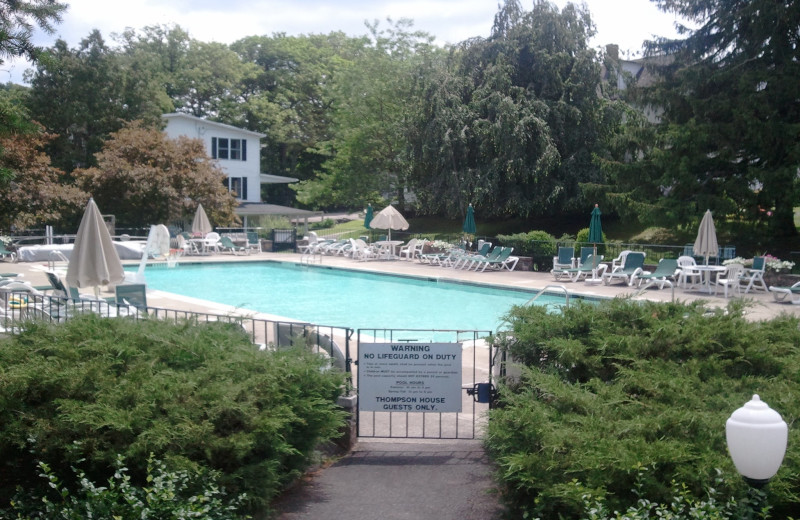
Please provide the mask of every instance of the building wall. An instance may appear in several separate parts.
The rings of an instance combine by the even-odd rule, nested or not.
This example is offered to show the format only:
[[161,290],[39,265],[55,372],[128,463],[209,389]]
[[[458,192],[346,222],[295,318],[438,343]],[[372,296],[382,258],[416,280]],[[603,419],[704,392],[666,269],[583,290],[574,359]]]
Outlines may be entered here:
[[[229,178],[228,189],[236,189],[246,182],[246,198],[242,197],[238,190],[240,200],[247,202],[260,202],[260,134],[182,114],[169,114],[164,116],[166,123],[165,133],[171,138],[181,136],[202,139],[209,156],[213,157],[213,144],[216,137],[218,163]],[[246,160],[231,159],[231,140],[241,140],[245,141],[244,150]],[[220,143],[225,143],[220,140],[227,140],[229,158],[220,157],[221,153]]]

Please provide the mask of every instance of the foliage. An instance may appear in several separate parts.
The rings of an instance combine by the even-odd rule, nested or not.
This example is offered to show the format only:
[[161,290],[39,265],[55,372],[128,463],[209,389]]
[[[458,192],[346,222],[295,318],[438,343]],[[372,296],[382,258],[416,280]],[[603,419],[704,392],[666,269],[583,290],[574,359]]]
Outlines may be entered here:
[[140,122],[133,122],[111,136],[97,156],[98,167],[74,171],[77,184],[93,195],[100,208],[112,208],[119,222],[127,226],[145,225],[155,222],[173,223],[190,217],[196,209],[198,203],[202,204],[212,223],[218,226],[227,226],[235,221],[234,211],[236,200],[223,185],[224,174],[217,162],[210,159],[202,140],[183,137],[171,139],[158,129],[146,126]]
[[432,64],[420,76],[420,104],[410,139],[411,152],[414,159],[410,182],[419,200],[418,209],[423,214],[459,215],[470,201],[474,204],[476,212],[487,217],[534,216],[562,213],[580,202],[579,183],[598,182],[603,175],[593,163],[593,156],[604,141],[604,133],[613,129],[602,122],[604,101],[599,95],[600,66],[595,53],[586,42],[594,33],[588,12],[570,3],[561,11],[551,2],[534,2],[532,12],[523,12],[518,0],[507,0],[497,13],[491,36],[487,39],[473,38],[453,48],[446,61]]
[[4,1],[0,13],[0,63],[4,63],[6,58],[23,57],[34,62],[39,59],[42,50],[33,43],[32,37],[36,28],[48,34],[54,31],[53,24],[61,22],[61,13],[67,9],[67,4],[61,3],[56,0],[16,0],[12,2]]
[[122,459],[118,457],[113,475],[107,480],[107,486],[101,486],[92,482],[83,471],[72,468],[78,484],[62,482],[46,463],[40,462],[41,477],[48,482],[47,494],[41,497],[30,496],[28,492],[21,492],[11,502],[11,510],[19,520],[31,520],[35,518],[59,518],[67,520],[83,520],[87,518],[110,518],[122,519],[145,518],[173,519],[200,518],[208,520],[236,520],[240,518],[247,518],[236,513],[245,497],[228,498],[218,484],[218,472],[168,471],[165,464],[151,456],[148,460],[146,479],[146,485],[138,486],[133,484]]
[[[679,484],[673,480],[670,489],[671,496],[668,502],[656,503],[644,497],[642,491],[642,478],[649,470],[640,466],[636,468],[637,477],[636,486],[630,495],[639,497],[635,504],[627,507],[623,513],[609,510],[604,496],[594,497],[590,491],[583,490],[581,497],[584,507],[584,519],[589,520],[647,520],[653,518],[676,520],[740,520],[744,519],[769,518],[769,506],[765,504],[767,495],[761,490],[750,488],[747,497],[739,501],[730,496],[725,499],[716,487],[724,486],[724,478],[716,478],[713,486],[705,489],[703,498],[694,497],[685,484]],[[580,490],[581,484],[573,481],[575,488]]]
[[219,471],[221,485],[231,494],[247,493],[250,506],[263,507],[288,483],[304,470],[317,443],[337,436],[343,417],[335,403],[344,382],[343,374],[325,368],[331,361],[307,350],[258,351],[238,323],[188,322],[176,325],[157,320],[134,321],[89,315],[76,317],[62,324],[30,323],[20,334],[0,341],[0,451],[5,469],[0,474],[0,503],[7,503],[17,485],[33,493],[41,483],[32,466],[29,444],[32,439],[38,455],[62,480],[72,466],[79,467],[94,481],[105,479],[120,454],[127,462],[134,485],[145,486],[146,462],[151,453],[171,470]]
[[342,68],[334,85],[332,120],[333,140],[321,146],[322,151],[336,150],[324,164],[317,180],[305,181],[296,186],[299,202],[313,206],[336,206],[349,205],[357,207],[384,196],[397,201],[399,209],[403,212],[409,164],[407,141],[411,108],[416,104],[414,86],[420,64],[432,53],[432,37],[422,32],[411,32],[412,21],[403,19],[394,23],[388,30],[379,30],[377,21],[370,26],[371,42],[363,47],[357,63]]
[[41,149],[53,137],[40,131],[34,133],[14,134],[0,138],[0,148],[3,152],[0,156],[0,169],[8,173],[0,183],[0,229],[8,230],[13,227],[24,229],[50,222],[56,222],[66,217],[80,212],[88,197],[85,193],[73,186],[67,186],[60,184],[64,173],[51,165],[49,159]]
[[317,222],[313,222],[309,224],[310,228],[315,230],[332,228],[335,224],[334,220],[329,218],[325,218]]
[[684,38],[659,40],[649,43],[650,54],[656,55],[653,71],[660,81],[644,91],[646,102],[662,108],[657,147],[653,148],[641,170],[649,186],[662,187],[662,198],[655,202],[666,226],[685,221],[680,213],[700,214],[709,207],[713,212],[766,223],[772,236],[792,236],[797,234],[793,219],[793,209],[797,201],[798,187],[797,166],[800,162],[800,101],[795,94],[795,87],[800,81],[800,47],[797,43],[800,12],[795,2],[774,2],[770,0],[756,0],[745,2],[719,2],[708,0],[653,0],[661,9],[679,16],[697,27],[692,30],[684,29]]
[[552,259],[557,251],[556,238],[544,231],[531,231],[526,233],[519,233],[511,235],[498,235],[497,238],[501,245],[514,248],[515,255],[532,257],[533,269],[539,271],[549,270],[552,266]]
[[[579,302],[552,314],[543,307],[515,307],[508,317],[513,328],[505,343],[516,364],[522,363],[520,378],[500,387],[500,406],[491,412],[487,445],[497,464],[512,509],[545,518],[579,518],[582,499],[570,482],[575,478],[596,496],[606,495],[610,509],[620,509],[642,497],[652,501],[669,501],[669,481],[684,482],[692,496],[700,500],[706,485],[715,479],[719,467],[726,481],[718,489],[724,495],[741,498],[745,488],[727,454],[724,436],[725,419],[757,393],[791,425],[800,413],[800,404],[793,397],[800,389],[800,320],[787,314],[766,322],[747,321],[743,302],[731,303],[726,310],[709,311],[702,304],[660,303],[616,299],[593,305]],[[780,519],[796,505],[800,488],[797,460],[787,456],[780,472],[770,483],[770,501]],[[639,465],[653,468],[642,479],[640,497],[630,494],[636,483],[628,470]],[[800,433],[790,428],[790,446],[798,442]]]
[[77,48],[70,49],[63,40],[58,40],[48,54],[48,60],[38,63],[34,72],[27,78],[31,85],[27,106],[33,119],[43,124],[47,131],[58,136],[46,148],[54,164],[69,174],[75,169],[96,166],[95,157],[112,133],[120,130],[127,122],[140,119],[154,124],[165,110],[171,109],[172,105],[152,72],[138,62],[135,56],[121,54],[107,44],[96,29],[82,40]]

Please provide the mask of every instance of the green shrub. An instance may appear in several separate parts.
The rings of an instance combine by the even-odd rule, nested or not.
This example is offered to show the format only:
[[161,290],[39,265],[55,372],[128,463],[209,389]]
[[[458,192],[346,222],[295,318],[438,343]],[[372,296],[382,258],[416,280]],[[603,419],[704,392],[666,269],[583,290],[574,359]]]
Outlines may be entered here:
[[335,404],[343,383],[343,374],[323,369],[328,361],[313,353],[297,349],[275,352],[258,352],[238,325],[229,323],[171,324],[156,320],[134,321],[85,315],[59,325],[32,323],[24,332],[0,342],[0,453],[5,469],[0,472],[0,503],[6,503],[17,485],[34,490],[39,480],[32,470],[30,444],[58,476],[68,474],[70,466],[80,467],[95,481],[104,479],[119,453],[126,459],[133,480],[142,482],[151,452],[172,469],[219,470],[221,484],[234,495],[245,491],[252,506],[261,507],[276,495],[282,486],[303,472],[317,443],[336,436],[344,415]]
[[[579,518],[582,497],[570,483],[575,479],[606,497],[611,509],[621,509],[637,499],[629,469],[641,465],[654,468],[640,486],[644,497],[652,501],[668,502],[671,480],[685,483],[694,497],[702,497],[704,488],[715,479],[719,467],[726,479],[720,493],[741,498],[745,487],[728,457],[724,431],[726,418],[757,393],[791,425],[800,413],[800,334],[798,317],[782,316],[766,322],[747,322],[742,304],[731,304],[726,311],[706,312],[700,304],[638,302],[618,299],[595,305],[576,303],[559,314],[549,314],[544,307],[515,307],[508,316],[514,330],[506,345],[515,360],[524,365],[521,377],[500,388],[500,407],[491,412],[487,445],[500,470],[511,509],[545,518]],[[797,458],[787,457],[779,474],[770,484],[770,501],[781,519],[795,506],[800,486]],[[796,446],[800,438],[797,429],[790,428],[789,446]]]
[[[250,517],[237,514],[244,496],[228,498],[218,485],[216,473],[191,473],[187,471],[168,471],[164,463],[150,458],[147,465],[146,486],[137,486],[132,483],[127,469],[119,457],[114,473],[107,481],[107,486],[100,486],[90,481],[84,472],[74,469],[76,483],[64,484],[45,462],[39,462],[40,475],[48,485],[44,496],[32,495],[28,492],[20,492],[11,502],[11,512],[18,520],[49,519],[82,520],[90,518],[113,519],[156,518],[166,520],[174,519],[199,518],[206,520],[233,520]],[[11,517],[3,514],[2,518]]]
[[519,233],[511,235],[498,235],[498,240],[501,245],[514,248],[514,255],[521,256],[528,256],[532,258],[534,270],[539,271],[544,271],[552,269],[552,259],[556,254],[556,238],[544,231],[531,231],[526,233]]

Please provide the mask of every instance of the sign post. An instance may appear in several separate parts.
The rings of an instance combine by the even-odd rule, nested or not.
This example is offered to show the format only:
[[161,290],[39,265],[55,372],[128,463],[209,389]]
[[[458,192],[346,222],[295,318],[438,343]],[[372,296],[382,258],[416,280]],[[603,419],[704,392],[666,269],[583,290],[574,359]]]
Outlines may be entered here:
[[462,411],[461,385],[462,381],[462,344],[456,343],[359,343],[358,380],[359,408],[364,411],[383,412],[417,412],[458,413]]

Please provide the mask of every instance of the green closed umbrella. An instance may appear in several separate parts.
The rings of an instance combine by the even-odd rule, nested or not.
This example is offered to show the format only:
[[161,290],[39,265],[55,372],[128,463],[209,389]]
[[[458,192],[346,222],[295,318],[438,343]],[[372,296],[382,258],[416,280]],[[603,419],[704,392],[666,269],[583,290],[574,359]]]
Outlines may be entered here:
[[366,210],[364,221],[364,227],[367,229],[371,229],[370,224],[373,218],[373,209],[370,203],[368,206]]
[[595,204],[595,206],[591,213],[591,217],[589,229],[589,236],[588,238],[589,242],[593,244],[593,267],[596,267],[595,262],[596,262],[597,244],[603,242],[603,237],[601,225],[601,213],[598,204]]
[[464,233],[471,235],[476,234],[476,225],[474,215],[474,210],[472,204],[469,204],[464,222],[462,228]]

